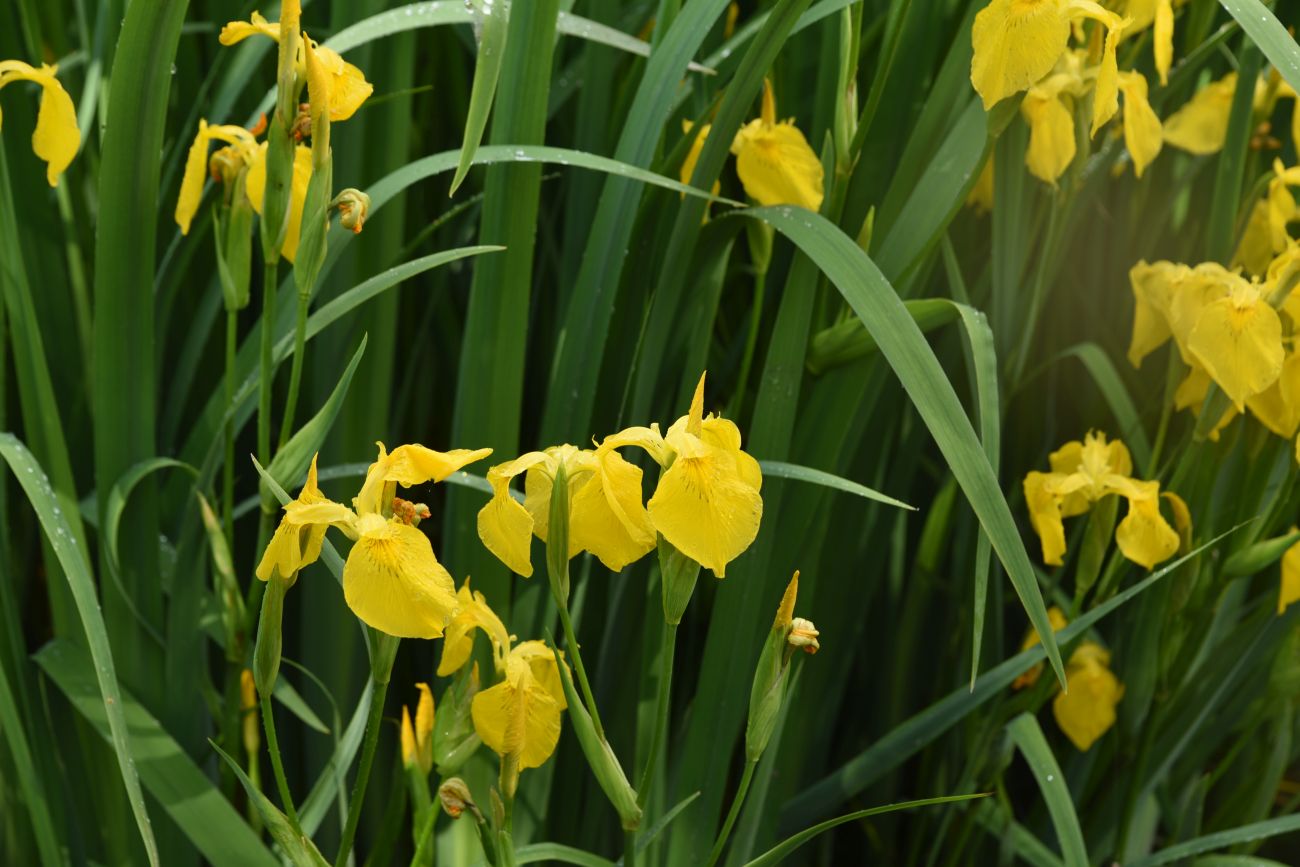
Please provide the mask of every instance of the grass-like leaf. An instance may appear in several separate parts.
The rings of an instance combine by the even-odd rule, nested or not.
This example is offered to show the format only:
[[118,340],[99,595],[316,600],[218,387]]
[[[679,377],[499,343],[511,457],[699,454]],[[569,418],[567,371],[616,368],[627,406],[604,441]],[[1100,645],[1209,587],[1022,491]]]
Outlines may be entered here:
[[1029,765],[1046,803],[1061,846],[1065,867],[1088,867],[1089,862],[1078,817],[1065,779],[1036,719],[1032,714],[1024,713],[1012,720],[1007,727],[1009,734]]

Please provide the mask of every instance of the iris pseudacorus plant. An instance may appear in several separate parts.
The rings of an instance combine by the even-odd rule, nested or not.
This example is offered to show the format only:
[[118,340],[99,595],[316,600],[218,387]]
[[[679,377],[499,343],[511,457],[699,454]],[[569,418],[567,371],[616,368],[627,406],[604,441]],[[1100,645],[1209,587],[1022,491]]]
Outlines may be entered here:
[[[1102,432],[1089,432],[1083,441],[1070,441],[1049,456],[1051,472],[1029,472],[1024,481],[1024,491],[1033,527],[1040,538],[1043,560],[1048,565],[1059,566],[1066,551],[1063,518],[1083,514],[1104,497],[1118,495],[1128,500],[1128,513],[1116,529],[1116,540],[1122,554],[1128,559],[1149,569],[1175,555],[1180,545],[1180,535],[1161,515],[1159,507],[1161,496],[1158,482],[1132,478],[1132,459],[1126,446],[1120,440],[1108,441]],[[1166,493],[1165,498],[1177,496]]]
[[257,577],[266,582],[274,577],[289,580],[318,557],[326,530],[333,526],[355,542],[344,565],[343,585],[346,602],[356,615],[369,626],[394,637],[438,638],[458,607],[454,583],[449,573],[437,560],[427,536],[417,528],[418,519],[428,516],[427,508],[394,498],[396,487],[443,481],[452,473],[492,453],[490,449],[438,452],[420,445],[403,445],[388,453],[380,443],[378,460],[370,466],[364,483],[351,508],[329,500],[319,491],[314,460],[305,486],[297,499],[285,505],[282,518],[257,570]]
[[0,89],[19,81],[26,81],[38,84],[42,89],[36,124],[32,137],[32,151],[47,164],[46,178],[51,187],[57,186],[59,179],[77,154],[81,141],[74,104],[56,77],[58,67],[43,64],[38,68],[17,60],[0,60]]

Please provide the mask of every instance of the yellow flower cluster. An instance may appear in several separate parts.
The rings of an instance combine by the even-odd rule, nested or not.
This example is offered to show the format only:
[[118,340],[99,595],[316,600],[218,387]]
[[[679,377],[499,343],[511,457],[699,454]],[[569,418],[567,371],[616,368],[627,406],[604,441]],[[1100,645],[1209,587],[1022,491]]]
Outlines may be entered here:
[[[255,211],[261,215],[265,196],[267,141],[258,142],[257,137],[265,128],[264,118],[253,131],[230,125],[211,125],[204,119],[200,119],[198,132],[189,151],[174,216],[183,234],[187,234],[201,201],[205,177],[210,173],[213,180],[225,183],[233,195],[239,195],[240,186]],[[297,66],[298,82],[306,82],[311,72],[318,83],[312,90],[327,93],[329,119],[334,122],[349,119],[374,90],[358,68],[345,62],[337,52],[312,42],[304,32],[299,42]],[[290,216],[281,252],[285,259],[293,263],[297,252],[306,193],[313,171],[311,148],[299,143],[295,148],[290,196]],[[250,21],[230,22],[223,27],[219,39],[222,45],[232,46],[251,36],[260,35],[280,42],[280,26],[253,12]],[[226,143],[209,158],[208,149],[213,141]]]
[[1193,267],[1165,261],[1150,263],[1141,261],[1129,271],[1135,301],[1135,313],[1129,360],[1137,367],[1148,354],[1172,338],[1189,371],[1175,393],[1175,407],[1199,413],[1213,382],[1232,401],[1215,424],[1214,436],[1237,415],[1248,410],[1272,432],[1290,439],[1300,427],[1300,358],[1295,345],[1295,329],[1300,320],[1300,297],[1293,289],[1300,266],[1300,250],[1290,240],[1288,250],[1271,261],[1262,280],[1248,280],[1239,273],[1212,262]]
[[[1116,528],[1116,541],[1124,557],[1149,569],[1173,556],[1179,548],[1180,536],[1161,515],[1159,507],[1161,496],[1159,482],[1132,478],[1132,459],[1126,446],[1118,440],[1108,442],[1104,433],[1090,431],[1083,441],[1068,442],[1049,456],[1051,472],[1030,471],[1024,479],[1023,488],[1032,524],[1041,541],[1043,560],[1047,565],[1060,566],[1066,549],[1063,518],[1083,514],[1104,497],[1116,494],[1128,500],[1128,513]],[[1179,522],[1185,521],[1186,507],[1173,493],[1165,493]]]
[[[480,540],[511,570],[528,578],[533,572],[529,552],[531,535],[546,541],[553,478],[563,464],[569,482],[569,557],[586,549],[616,572],[654,549],[657,533],[688,557],[724,578],[726,565],[742,553],[756,537],[762,513],[762,475],[757,461],[741,449],[741,433],[733,422],[703,412],[705,378],[701,376],[689,411],[661,434],[658,425],[632,427],[605,438],[593,451],[564,445],[530,453],[489,469],[488,478],[495,494],[477,516]],[[630,446],[642,447],[662,469],[653,495],[642,505],[642,471],[622,457],[618,449]],[[522,506],[509,493],[510,480],[525,473],[525,497]]]
[[[775,98],[770,81],[765,79],[760,117],[749,122],[737,132],[730,149],[736,160],[736,170],[747,195],[762,206],[795,205],[818,212],[824,197],[824,170],[820,160],[792,119],[777,121]],[[694,138],[680,169],[682,183],[689,183],[711,127],[706,123]],[[687,135],[691,135],[694,127],[688,123],[683,126]]]
[[[1053,702],[1053,713],[1060,729],[1080,751],[1086,751],[1113,726],[1116,720],[1115,708],[1124,695],[1124,687],[1109,668],[1110,653],[1096,642],[1084,640],[1072,654],[1066,665],[1066,691],[1058,693]],[[1015,690],[1035,685],[1044,667],[1039,663],[1018,677],[1012,685]],[[1065,628],[1069,623],[1060,608],[1054,606],[1047,611],[1054,633]],[[1031,627],[1021,646],[1022,652],[1040,644],[1040,636]]]
[[0,60],[0,89],[16,81],[28,81],[38,84],[42,89],[36,124],[32,137],[32,147],[35,154],[47,163],[47,180],[51,187],[56,186],[60,177],[77,154],[81,141],[75,110],[71,99],[56,77],[57,67],[43,64],[38,69],[18,60]]
[[[1119,94],[1124,95],[1123,136],[1139,178],[1162,149],[1162,125],[1147,101],[1148,85],[1141,73],[1118,70],[1116,52],[1120,40],[1152,25],[1155,29],[1155,64],[1163,82],[1172,60],[1173,9],[1170,0],[1128,4],[1122,16],[1089,0],[994,0],[975,16],[972,32],[971,82],[987,109],[1015,93],[1026,92],[1019,108],[1031,131],[1025,160],[1031,174],[1054,185],[1076,156],[1075,108],[1091,97],[1091,137],[1119,112]],[[1071,32],[1083,37],[1085,20],[1097,22],[1087,45],[1070,49]]]

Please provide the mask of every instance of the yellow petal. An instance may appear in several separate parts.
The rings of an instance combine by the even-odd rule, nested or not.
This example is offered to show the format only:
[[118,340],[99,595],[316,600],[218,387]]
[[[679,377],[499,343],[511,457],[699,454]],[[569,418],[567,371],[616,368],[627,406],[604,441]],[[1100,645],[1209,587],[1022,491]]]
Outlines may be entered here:
[[746,550],[757,535],[762,513],[761,494],[741,477],[735,459],[730,453],[683,433],[669,435],[669,445],[677,451],[677,459],[662,475],[648,506],[649,515],[657,530],[681,552],[712,571],[719,578],[724,577],[726,564]]
[[[322,49],[304,34],[302,48],[307,84],[307,93],[314,132],[320,117],[329,117],[333,78],[327,71],[321,56],[326,49]],[[335,59],[339,56],[331,51]]]
[[302,567],[301,556],[300,527],[282,520],[271,538],[255,571],[256,577],[262,581],[269,581],[278,575],[281,580],[291,580]]
[[561,710],[568,707],[554,651],[544,642],[533,640],[520,643],[511,652],[511,657],[523,661],[528,665],[530,673],[536,683],[548,694]]
[[472,702],[471,709],[475,730],[484,743],[500,756],[515,756],[519,770],[540,766],[549,758],[558,742],[561,726],[560,707],[548,692],[537,683],[527,662],[512,655],[506,680],[476,694]]
[[630,427],[607,437],[601,442],[601,448],[622,448],[628,446],[642,447],[661,467],[670,461],[671,452],[659,430],[657,424],[647,427]]
[[345,598],[350,608],[365,623],[392,636],[414,638],[435,638],[441,636],[456,607],[456,593],[451,577],[435,557],[427,537],[412,526],[370,515],[359,524],[362,531],[345,564],[343,579]]
[[459,670],[470,659],[475,631],[482,629],[487,635],[493,646],[494,660],[499,671],[504,671],[505,660],[509,650],[510,636],[503,623],[487,604],[483,593],[471,593],[468,578],[457,594],[458,609],[445,630],[442,655],[437,671],[438,677],[446,676]]
[[200,119],[198,132],[189,150],[174,215],[183,235],[187,235],[193,218],[200,204],[204,183],[207,176],[209,135],[207,120]]
[[1238,278],[1231,295],[1209,303],[1201,314],[1189,338],[1188,347],[1241,412],[1247,399],[1267,389],[1280,375],[1284,355],[1280,320],[1276,312],[1261,296],[1256,288]]
[[596,453],[597,469],[573,496],[569,531],[570,549],[591,551],[610,571],[619,572],[629,563],[637,561],[655,547],[655,528],[642,502],[642,471],[610,448]]
[[1123,120],[1125,144],[1133,161],[1136,176],[1140,178],[1147,167],[1161,151],[1163,134],[1161,122],[1149,104],[1147,82],[1140,74],[1127,72],[1120,76],[1120,87],[1124,94],[1125,103]]
[[1118,73],[1116,53],[1119,40],[1123,30],[1123,23],[1107,28],[1101,62],[1098,68],[1094,89],[1092,122],[1090,136],[1095,137],[1100,128],[1112,118],[1118,110]]
[[408,708],[403,705],[400,733],[400,743],[403,766],[410,767],[418,766],[418,753],[414,730]]
[[1134,496],[1130,496],[1128,513],[1116,529],[1116,541],[1123,555],[1131,561],[1150,569],[1177,553],[1180,542],[1180,536],[1164,519],[1159,510],[1159,486],[1157,482],[1136,482],[1133,487]]
[[414,734],[417,750],[417,757],[420,768],[426,774],[431,770],[433,761],[433,746],[432,737],[435,715],[435,708],[432,693],[427,683],[416,683],[417,689],[420,693],[415,720]]
[[1025,497],[1032,525],[1040,540],[1043,560],[1046,565],[1057,566],[1061,565],[1066,546],[1059,498],[1053,492],[1051,482],[1060,475],[1035,472],[1028,473],[1023,483]]
[[1162,86],[1168,84],[1168,72],[1172,64],[1173,48],[1174,18],[1171,0],[1156,0],[1153,35],[1153,45],[1154,61]]
[[400,445],[387,455],[387,463],[383,477],[385,481],[396,482],[405,487],[423,484],[429,481],[441,482],[458,470],[488,456],[493,452],[490,448],[472,450],[466,449],[455,449],[448,452],[439,452],[419,444]]
[[1171,286],[1170,277],[1171,263],[1165,262],[1148,263],[1143,259],[1130,269],[1129,276],[1135,303],[1133,327],[1128,357],[1134,368],[1139,367],[1146,356],[1166,342],[1172,335],[1168,320]]
[[1300,425],[1300,353],[1293,351],[1286,355],[1279,378],[1265,390],[1247,400],[1247,407],[1264,426],[1281,437],[1289,439],[1295,436]]
[[1053,703],[1053,713],[1062,731],[1079,750],[1086,751],[1113,726],[1116,720],[1115,707],[1122,698],[1124,689],[1112,672],[1098,660],[1101,656],[1091,651],[1085,651],[1086,644],[1075,653],[1066,669],[1067,691],[1058,694]]
[[[1041,675],[1044,665],[1040,662],[1018,676],[1012,685],[1013,689],[1017,690],[1033,686]],[[1068,626],[1068,620],[1062,610],[1057,606],[1052,606],[1048,611],[1048,618],[1054,634]],[[1022,652],[1040,644],[1041,639],[1036,629],[1031,626],[1027,631],[1020,648]]]
[[344,121],[351,117],[373,92],[373,86],[366,80],[362,71],[355,66],[345,61],[333,50],[323,45],[316,49],[317,58],[330,77],[329,115],[331,121]]
[[743,143],[737,153],[736,166],[737,173],[747,194],[761,205],[794,205],[818,212],[823,200],[824,169],[801,131],[790,122],[766,124],[760,119],[747,125],[737,137]]
[[2,61],[0,65],[0,88],[13,81],[24,80],[39,84],[42,89],[36,125],[32,137],[33,152],[47,163],[47,180],[51,187],[57,186],[60,177],[70,164],[80,147],[81,137],[77,123],[75,107],[56,76],[57,67],[44,64],[38,69],[20,61]]
[[976,14],[972,29],[972,48],[971,81],[986,110],[1008,96],[1027,89],[1049,73],[1066,49],[1070,32],[1067,14],[1058,0],[994,0]]
[[1191,269],[1178,265],[1170,273],[1169,304],[1167,318],[1181,357],[1189,366],[1199,366],[1199,361],[1189,348],[1190,335],[1201,315],[1209,304],[1228,295],[1235,279],[1233,275],[1217,263],[1203,263]]
[[[680,167],[679,178],[683,184],[689,184],[705,142],[711,130],[711,124],[703,124],[698,134],[694,136],[689,150]],[[693,125],[687,121],[683,123],[684,133],[688,135],[692,135]]]
[[1253,276],[1263,276],[1273,258],[1272,233],[1269,219],[1270,209],[1267,199],[1259,199],[1253,205],[1244,231],[1231,263],[1233,267],[1243,267]]
[[547,461],[547,456],[539,452],[530,452],[516,459],[490,468],[487,477],[493,489],[493,497],[478,513],[477,530],[482,543],[511,570],[524,577],[530,577],[533,570],[530,554],[532,535],[534,531],[534,516],[511,496],[509,490],[510,480],[520,473]]
[[1031,90],[1021,104],[1021,112],[1030,126],[1030,138],[1025,157],[1026,166],[1034,176],[1047,183],[1054,185],[1070,164],[1076,154],[1076,141],[1072,108],[1067,104],[1068,96],[1042,97]]
[[[1283,614],[1288,606],[1300,599],[1300,542],[1290,547],[1284,554],[1281,563],[1281,578],[1277,610],[1278,615]],[[1292,533],[1297,529],[1292,527]]]
[[751,487],[761,491],[762,483],[762,472],[757,460],[741,449],[741,435],[738,427],[730,420],[711,415],[703,420],[700,437],[704,442],[724,450],[731,454],[736,462],[736,470],[742,480]]
[[[302,215],[306,191],[312,172],[311,148],[301,144],[296,146],[290,197],[290,216],[284,243],[281,252],[285,259],[293,263],[300,235]],[[263,141],[252,160],[245,181],[247,194],[255,211],[261,215],[266,179],[266,145]]]
[[271,24],[260,13],[255,11],[248,22],[240,21],[233,21],[224,25],[219,35],[219,42],[224,46],[231,46],[253,35],[259,35],[266,36],[278,42],[280,37],[280,27],[278,23]]
[[1186,104],[1167,118],[1164,124],[1164,139],[1168,144],[1195,155],[1207,155],[1215,153],[1222,149],[1226,136],[1231,105],[1236,86],[1236,73],[1233,72],[1199,90]]

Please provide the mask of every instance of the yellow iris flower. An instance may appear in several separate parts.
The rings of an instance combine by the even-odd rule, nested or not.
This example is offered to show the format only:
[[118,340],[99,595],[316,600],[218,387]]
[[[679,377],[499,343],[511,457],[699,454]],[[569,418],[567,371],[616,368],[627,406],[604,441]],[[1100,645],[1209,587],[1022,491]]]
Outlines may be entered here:
[[656,425],[630,428],[604,439],[601,449],[641,446],[663,469],[656,488],[646,507],[652,526],[680,552],[712,571],[719,578],[724,577],[726,565],[746,550],[756,537],[762,516],[761,471],[757,461],[741,449],[741,434],[734,422],[703,413],[704,376],[700,378],[688,414],[678,419],[663,436]]
[[1044,563],[1058,567],[1066,550],[1063,519],[1085,513],[1099,500],[1113,494],[1128,500],[1129,510],[1116,529],[1116,542],[1126,558],[1149,569],[1173,556],[1179,548],[1180,537],[1159,512],[1159,483],[1132,478],[1132,461],[1128,450],[1120,440],[1108,441],[1102,432],[1088,432],[1083,442],[1071,441],[1049,456],[1051,472],[1030,472],[1025,478],[1023,485],[1032,525],[1040,538]]
[[[331,121],[344,121],[351,117],[373,91],[373,87],[358,68],[344,61],[338,53],[324,46],[316,46],[315,50],[316,58],[330,79],[330,93],[329,116]],[[249,21],[231,21],[222,28],[219,37],[220,43],[225,46],[234,45],[252,36],[264,36],[272,39],[278,43],[280,39],[280,24],[268,22],[259,12],[253,12]],[[301,48],[297,62],[299,78],[305,77],[306,63]]]
[[403,706],[400,739],[403,766],[418,768],[422,774],[429,774],[433,765],[433,732],[435,711],[433,697],[428,684],[420,682],[416,684],[419,696],[413,725],[408,707]]
[[1080,751],[1087,751],[1116,721],[1115,707],[1123,697],[1124,687],[1109,668],[1110,653],[1095,642],[1085,641],[1073,653],[1066,667],[1067,692],[1058,693],[1053,703],[1053,712],[1059,727]]
[[[815,212],[820,209],[824,196],[824,169],[818,157],[792,119],[778,122],[774,96],[770,82],[765,79],[760,117],[748,123],[738,131],[731,146],[731,151],[736,157],[736,171],[747,194],[761,205],[796,205]],[[696,139],[702,148],[704,133]]]
[[451,576],[436,558],[427,536],[414,527],[409,513],[392,509],[396,485],[407,487],[432,480],[438,483],[459,469],[490,454],[490,449],[437,452],[420,445],[403,445],[388,454],[380,442],[378,460],[372,464],[351,509],[325,498],[315,487],[314,472],[300,498],[285,505],[281,524],[267,549],[257,575],[267,581],[275,568],[283,578],[288,567],[302,568],[320,553],[316,534],[333,525],[355,542],[344,566],[343,584],[346,603],[364,623],[395,637],[438,638],[457,609],[457,597]]
[[511,642],[510,634],[500,619],[487,604],[483,593],[471,591],[468,578],[457,593],[457,610],[445,630],[441,659],[437,671],[439,677],[449,676],[460,669],[469,660],[473,647],[474,633],[478,630],[484,631],[492,643],[495,667],[499,675],[504,673]]
[[209,125],[205,119],[200,119],[198,132],[189,150],[174,215],[183,235],[188,234],[191,223],[201,201],[204,181],[209,172],[208,148],[212,141],[224,142],[233,148],[233,153],[244,166],[251,164],[258,151],[256,140],[250,131],[236,125]]
[[0,89],[16,81],[28,81],[40,84],[42,91],[36,124],[32,137],[32,147],[35,154],[47,163],[47,180],[51,187],[56,186],[60,177],[77,154],[81,141],[75,110],[71,99],[56,77],[57,67],[44,64],[37,68],[18,60],[0,60]]
[[[561,466],[566,469],[570,502],[569,557],[585,550],[597,556],[606,567],[616,572],[648,553],[655,545],[655,529],[641,501],[642,471],[609,447],[583,451],[569,444],[531,453],[491,468],[486,476],[493,489],[493,497],[479,513],[477,527],[482,543],[514,572],[529,578],[533,570],[530,557],[531,535],[546,541],[553,479]],[[521,505],[509,494],[510,481],[521,473],[525,474],[525,502]]]
[[1050,73],[1067,51],[1072,23],[1088,18],[1096,21],[1107,30],[1098,77],[1098,92],[1094,100],[1093,133],[1115,113],[1116,44],[1128,21],[1089,0],[993,0],[975,16],[972,31],[971,81],[986,110],[1005,98],[1030,88]]

